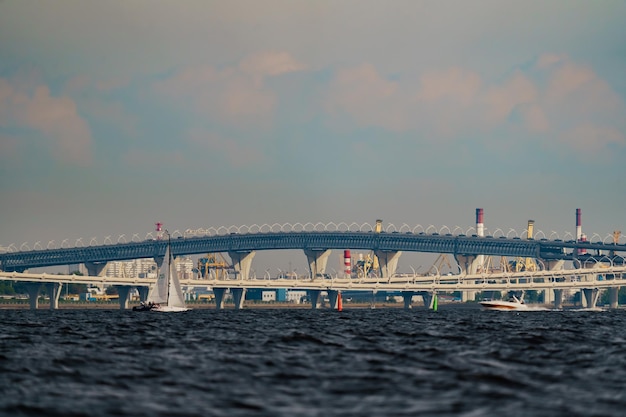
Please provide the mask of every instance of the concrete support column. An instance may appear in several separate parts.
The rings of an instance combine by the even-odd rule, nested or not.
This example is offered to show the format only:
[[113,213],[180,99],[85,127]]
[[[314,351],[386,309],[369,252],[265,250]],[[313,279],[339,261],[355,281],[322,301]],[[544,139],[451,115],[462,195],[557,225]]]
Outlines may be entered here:
[[549,289],[545,289],[543,292],[544,296],[544,304],[554,304],[555,300],[554,298],[554,294],[553,290]]
[[462,302],[474,301],[475,299],[475,297],[476,291],[469,291],[465,290],[467,291],[461,291],[461,298]]
[[[555,309],[561,309],[563,300],[563,290],[561,289],[550,290],[549,288],[544,291],[544,304],[553,304]],[[551,271],[562,270],[564,266],[565,260],[544,260],[543,262],[547,270]]]
[[381,274],[382,278],[389,278],[395,274],[397,268],[398,260],[402,253],[401,251],[382,251],[378,250],[380,251],[375,251],[375,255],[377,256],[379,264]]
[[59,299],[61,293],[62,287],[60,283],[46,283],[46,287],[50,298],[50,310],[54,310],[58,309]]
[[431,308],[433,300],[433,293],[428,292],[426,291],[422,291],[421,293],[423,300],[425,309],[426,308]]
[[39,291],[41,284],[39,283],[27,283],[26,286],[29,295],[29,299],[30,309],[34,310],[38,308],[38,299]]
[[230,289],[233,296],[235,308],[236,309],[238,310],[243,308],[246,290],[245,288],[232,288]]
[[609,293],[609,299],[610,309],[614,309],[618,308],[618,301],[619,287],[611,287],[608,289]]
[[318,278],[318,275],[323,275],[325,272],[328,258],[331,252],[331,249],[323,250],[317,250],[305,249],[304,252],[307,258],[312,279]]
[[213,292],[215,296],[216,308],[218,310],[220,310],[224,308],[224,296],[226,289],[227,288],[213,288]]
[[435,308],[435,303],[437,299],[437,294],[438,293],[434,292],[430,294],[430,298],[429,309],[434,310]]
[[87,270],[88,274],[88,276],[101,276],[105,274],[108,263],[100,263],[86,262],[84,265]]
[[256,253],[257,252],[252,251],[248,252],[241,252],[229,251],[228,253],[232,261],[234,268],[238,275],[237,280],[248,280],[252,261]]
[[137,288],[138,294],[139,292],[140,301],[146,301],[149,291],[149,287],[143,286],[138,286]]
[[129,308],[129,295],[131,287],[130,286],[122,285],[116,285],[115,287],[117,290],[119,296],[118,301],[119,299],[120,310],[125,310]]
[[485,257],[481,255],[478,256],[474,255],[467,255],[455,254],[454,256],[457,263],[459,267],[461,275],[472,274],[477,274],[482,268],[482,259]]
[[312,310],[313,309],[317,309],[319,305],[320,290],[309,290],[309,297],[311,301]]
[[[484,261],[484,255],[467,255],[455,254],[454,256],[458,266],[459,266],[460,272],[461,275],[474,274],[478,273],[479,270],[482,270]],[[474,301],[476,297],[476,291],[467,290],[462,292],[462,302],[470,301]]]
[[584,288],[586,289],[582,289],[582,295],[581,293],[582,299],[583,297],[586,302],[586,307],[589,308],[595,308],[598,298],[599,294],[599,290],[596,288],[591,288],[593,289]]
[[338,307],[338,296],[339,292],[336,290],[328,290],[327,293],[328,293],[330,308],[333,309],[337,309]]
[[554,289],[554,305],[555,309],[562,309],[563,307],[563,289]]
[[415,293],[412,291],[402,291],[401,293],[403,298],[404,308],[405,310],[412,309],[412,299]]

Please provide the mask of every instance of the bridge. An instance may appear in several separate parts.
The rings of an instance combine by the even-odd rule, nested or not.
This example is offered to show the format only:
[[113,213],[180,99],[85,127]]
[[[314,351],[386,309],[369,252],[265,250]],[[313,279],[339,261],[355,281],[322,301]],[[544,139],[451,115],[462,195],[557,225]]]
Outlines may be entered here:
[[[624,261],[620,253],[626,253],[626,244],[598,242],[566,241],[561,240],[508,238],[504,236],[488,237],[431,233],[346,231],[342,232],[322,231],[296,232],[267,232],[190,237],[181,237],[172,240],[171,251],[174,256],[226,252],[251,252],[263,250],[279,250],[296,249],[316,251],[334,249],[351,249],[387,252],[410,252],[445,253],[457,256],[471,256],[482,255],[520,257],[528,257],[547,260],[573,260],[614,263]],[[25,271],[33,268],[84,263],[104,263],[112,261],[145,258],[160,258],[164,256],[167,243],[162,240],[153,239],[144,241],[66,248],[28,250],[0,253],[0,269],[4,271]]]
[[[482,220],[482,209],[477,209],[477,224],[473,234],[457,227],[452,234],[449,228],[440,229],[402,226],[398,230],[392,224],[384,230],[380,219],[374,227],[357,226],[358,230],[352,230],[354,225],[340,224],[329,229],[329,225],[281,225],[190,230],[171,239],[171,249],[174,256],[227,252],[231,258],[237,279],[228,283],[197,280],[200,286],[212,286],[218,295],[222,289],[231,288],[236,298],[242,300],[246,288],[256,288],[259,281],[250,277],[249,272],[256,251],[298,249],[303,251],[309,263],[310,274],[306,283],[263,283],[260,287],[280,285],[317,291],[317,277],[325,277],[326,263],[332,249],[371,250],[380,263],[380,282],[361,281],[363,290],[374,291],[381,289],[399,291],[428,291],[432,294],[442,290],[467,292],[486,289],[475,283],[482,282],[494,289],[504,282],[528,288],[538,288],[563,292],[560,285],[540,286],[546,283],[566,282],[565,288],[581,288],[596,290],[607,286],[615,290],[620,286],[626,246],[609,237],[592,242],[581,238],[566,240],[555,238],[548,239],[542,231],[533,236],[531,220],[523,238],[517,235],[511,237],[498,228],[492,235],[486,235]],[[58,265],[85,264],[89,274],[85,282],[106,282],[100,275],[108,262],[152,257],[160,266],[168,242],[151,236],[143,240],[102,244],[92,241],[89,246],[79,245],[57,248],[13,248],[0,254],[1,279],[21,280],[34,283],[43,282],[59,286],[60,280],[48,274],[27,274],[28,269]],[[398,283],[396,271],[398,260],[403,252],[417,252],[447,254],[453,255],[458,264],[457,283],[454,287],[434,283],[424,290],[424,280]],[[536,260],[542,281],[538,282],[528,278],[511,280],[510,276],[486,278],[482,273],[486,271],[484,259],[489,256],[511,257]],[[111,281],[107,284],[117,286],[127,293],[131,286],[146,287],[151,281]],[[344,285],[335,279],[329,288],[327,280],[319,282],[333,293],[357,285],[351,278]],[[567,279],[559,280],[554,276],[563,268],[566,260],[573,264],[572,272],[566,272]],[[588,277],[611,276],[612,285]],[[76,282],[76,278],[65,278],[65,282]],[[586,280],[575,279],[581,275],[581,269]],[[126,302],[122,297],[120,301],[122,309]],[[187,285],[195,285],[192,279]]]
[[[486,291],[539,290],[561,292],[566,289],[578,289],[582,291],[589,306],[596,306],[599,289],[610,289],[611,307],[617,308],[617,288],[626,284],[626,266],[614,266],[580,269],[542,270],[530,272],[514,272],[453,275],[428,275],[430,276],[400,274],[385,278],[379,277],[347,278],[329,277],[278,279],[257,279],[256,277],[243,280],[239,279],[186,279],[181,281],[182,287],[211,287],[216,295],[216,308],[223,308],[225,291],[230,288],[234,294],[236,308],[243,308],[244,291],[251,288],[272,289],[293,289],[308,290],[312,297],[312,308],[316,308],[320,291],[326,291],[331,298],[331,304],[336,306],[338,294],[344,291],[366,291],[375,293],[379,291],[401,292],[404,299],[405,308],[410,308],[413,295],[419,295],[423,297],[425,305],[432,306],[433,295],[441,292],[464,291]],[[99,286],[114,285],[120,289],[120,309],[128,308],[128,290],[133,286],[146,289],[156,281],[148,278],[129,278],[97,276],[38,274],[11,272],[0,272],[0,280],[25,281],[31,283],[29,290],[30,294],[31,308],[37,308],[37,294],[41,283],[48,285],[51,290],[51,309],[58,308],[58,300],[61,284],[72,283],[90,284]],[[559,303],[555,301],[555,307],[560,308]]]

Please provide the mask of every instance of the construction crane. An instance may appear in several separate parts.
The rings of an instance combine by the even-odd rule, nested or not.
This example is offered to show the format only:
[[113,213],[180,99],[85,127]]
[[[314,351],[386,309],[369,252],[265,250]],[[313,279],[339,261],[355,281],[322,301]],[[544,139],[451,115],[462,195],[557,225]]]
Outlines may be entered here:
[[[509,267],[508,271],[513,272],[519,272],[526,271],[530,272],[537,271],[537,266],[533,258],[516,257],[515,259],[509,263]],[[534,225],[534,220],[528,220],[527,239],[533,239]]]
[[221,253],[208,253],[206,257],[199,258],[197,262],[198,276],[201,279],[209,279],[212,272],[216,279],[224,279],[228,278],[229,272],[234,269],[224,258]]

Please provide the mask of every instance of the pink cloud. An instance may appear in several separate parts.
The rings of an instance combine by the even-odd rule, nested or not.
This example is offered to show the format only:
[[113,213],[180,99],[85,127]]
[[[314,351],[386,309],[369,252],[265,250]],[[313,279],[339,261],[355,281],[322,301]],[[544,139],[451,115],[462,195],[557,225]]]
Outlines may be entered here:
[[193,111],[210,119],[214,119],[236,126],[246,126],[268,128],[271,124],[278,97],[265,83],[266,77],[276,76],[305,69],[304,65],[298,62],[286,52],[267,52],[248,56],[236,66],[219,69],[209,66],[198,66],[183,69],[172,76],[155,84],[153,89],[158,93],[184,103]]
[[524,74],[518,72],[503,85],[490,87],[485,94],[485,98],[487,105],[487,120],[491,123],[498,124],[505,120],[517,106],[532,103],[536,101],[538,94],[536,87]]
[[343,69],[339,71],[330,86],[325,105],[325,110],[338,120],[341,120],[342,113],[346,113],[360,125],[376,125],[397,131],[401,131],[407,128],[406,114],[403,108],[408,105],[411,99],[410,95],[400,91],[398,83],[389,80],[380,75],[372,65],[366,64],[353,68]]
[[[358,126],[376,126],[396,131],[416,131],[427,137],[452,140],[460,135],[489,133],[495,129],[508,129],[512,132],[527,132],[530,140],[557,141],[564,136],[561,132],[570,132],[572,137],[580,137],[580,132],[585,132],[599,144],[598,151],[609,144],[623,144],[618,133],[626,128],[626,107],[618,94],[588,66],[576,64],[565,55],[545,54],[539,57],[535,65],[529,69],[518,69],[500,83],[488,82],[472,71],[457,67],[418,74],[419,84],[414,84],[410,78],[390,79],[381,74],[370,64],[338,70],[328,89],[325,108],[332,120],[345,120],[345,114]],[[538,81],[545,77],[549,81],[544,85]],[[583,149],[575,139],[576,149]],[[595,127],[582,129],[579,125]]]
[[475,100],[481,88],[482,81],[478,74],[458,68],[451,68],[444,71],[426,73],[420,77],[420,85],[419,98],[424,101],[429,102],[444,100],[444,99],[453,101],[465,106],[469,105]]
[[255,54],[248,57],[241,61],[239,68],[244,72],[256,75],[265,76],[275,76],[287,73],[301,71],[306,69],[305,65],[298,62],[287,52],[262,52],[264,53]]
[[79,116],[75,102],[70,97],[51,97],[48,87],[42,84],[36,87],[32,96],[15,88],[6,80],[0,80],[0,126],[7,127],[29,128],[38,131],[46,140],[52,154],[59,160],[74,164],[85,165],[90,163],[92,159],[91,147],[92,141],[90,129],[86,121]]

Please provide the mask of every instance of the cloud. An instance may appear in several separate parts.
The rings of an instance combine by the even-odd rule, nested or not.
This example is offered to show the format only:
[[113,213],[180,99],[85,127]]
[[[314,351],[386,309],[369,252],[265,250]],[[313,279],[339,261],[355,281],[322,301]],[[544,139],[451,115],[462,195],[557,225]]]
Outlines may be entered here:
[[92,139],[89,125],[78,113],[76,104],[70,97],[53,97],[46,85],[33,86],[33,93],[14,86],[8,80],[0,78],[0,128],[11,129],[28,129],[37,131],[44,140],[51,153],[60,161],[80,165],[89,165],[92,160]]
[[579,64],[562,54],[543,54],[528,68],[518,68],[500,82],[493,82],[468,69],[456,67],[393,78],[382,74],[371,63],[338,70],[331,81],[326,94],[325,110],[332,121],[347,115],[356,128],[379,127],[399,132],[418,132],[424,137],[456,139],[472,135],[508,132],[525,134],[529,140],[534,139],[559,146],[563,140],[576,151],[592,151],[580,143],[581,135],[586,134],[593,139],[599,152],[610,144],[625,146],[623,133],[626,126],[626,107],[618,94],[588,66]]
[[346,113],[357,125],[372,125],[379,126],[396,131],[402,131],[407,129],[406,113],[402,108],[408,105],[410,96],[402,92],[398,83],[383,77],[371,64],[365,64],[352,68],[340,69],[329,86],[324,109],[337,121],[341,120]]
[[298,62],[286,52],[264,52],[252,55],[242,60],[238,65],[219,69],[209,65],[192,66],[180,70],[173,75],[154,84],[153,89],[159,95],[173,100],[178,105],[185,102],[188,108],[207,119],[226,123],[233,126],[270,127],[278,98],[276,93],[266,86],[266,78],[304,70],[306,67]]

